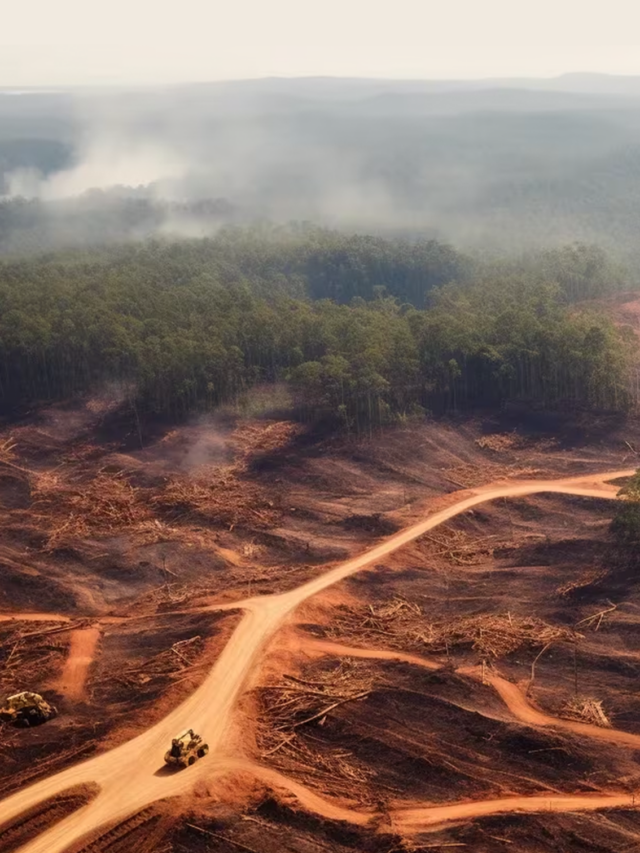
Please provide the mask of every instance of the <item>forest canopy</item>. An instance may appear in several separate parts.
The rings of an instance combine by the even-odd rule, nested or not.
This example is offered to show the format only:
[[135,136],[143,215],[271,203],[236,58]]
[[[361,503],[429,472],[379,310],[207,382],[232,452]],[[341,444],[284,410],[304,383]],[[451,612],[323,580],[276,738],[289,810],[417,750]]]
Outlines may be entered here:
[[238,398],[257,383],[288,383],[300,418],[328,417],[354,431],[426,411],[444,412],[520,402],[546,407],[575,406],[624,411],[635,403],[630,379],[635,357],[635,338],[631,330],[617,327],[588,301],[628,287],[624,273],[599,248],[578,244],[509,261],[478,261],[436,241],[407,241],[346,234],[305,226],[283,228],[223,229],[215,238],[172,242],[162,240],[0,262],[0,412],[7,416],[39,403],[76,397],[115,383],[144,416],[179,419]]

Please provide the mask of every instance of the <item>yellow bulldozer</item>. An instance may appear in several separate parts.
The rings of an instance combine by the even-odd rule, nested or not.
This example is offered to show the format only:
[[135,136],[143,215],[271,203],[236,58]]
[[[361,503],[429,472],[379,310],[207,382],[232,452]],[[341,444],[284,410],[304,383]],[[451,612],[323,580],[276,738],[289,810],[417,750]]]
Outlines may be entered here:
[[166,753],[164,759],[166,764],[181,767],[185,767],[193,765],[197,759],[204,757],[209,751],[208,745],[202,741],[202,737],[194,733],[193,729],[188,729],[177,737],[172,739],[172,744],[170,749]]
[[23,727],[39,725],[57,716],[58,712],[56,707],[48,703],[43,697],[36,693],[26,691],[14,695],[6,699],[0,711],[0,721]]

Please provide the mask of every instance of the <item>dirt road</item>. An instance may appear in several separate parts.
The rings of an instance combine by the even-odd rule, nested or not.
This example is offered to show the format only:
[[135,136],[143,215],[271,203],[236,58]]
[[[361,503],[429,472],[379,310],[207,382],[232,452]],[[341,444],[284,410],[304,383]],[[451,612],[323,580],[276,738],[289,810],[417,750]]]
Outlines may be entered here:
[[[501,813],[515,813],[593,811],[608,808],[622,808],[635,805],[636,798],[628,793],[569,795],[552,793],[543,795],[519,796],[480,801],[473,801],[443,805],[408,805],[404,803],[395,803],[388,815],[390,822],[389,830],[403,834],[410,835],[436,828],[450,821],[479,817]],[[230,759],[226,766],[227,770],[249,773],[275,789],[281,789],[294,795],[298,802],[308,810],[328,819],[342,821],[358,825],[365,825],[374,817],[380,817],[373,812],[362,811],[340,805],[319,796],[301,784],[275,770],[240,759]]]
[[[516,497],[545,492],[614,498],[617,490],[605,482],[635,473],[635,468],[560,480],[498,484],[462,493],[455,503],[391,537],[367,552],[336,567],[298,588],[287,593],[261,597],[242,602],[245,615],[205,681],[193,695],[159,723],[128,743],[30,786],[0,803],[1,819],[9,820],[36,804],[76,784],[95,781],[102,790],[95,800],[40,836],[23,848],[23,853],[59,853],[89,832],[108,822],[120,820],[159,799],[189,792],[197,781],[233,768],[238,760],[229,753],[228,737],[235,705],[250,675],[259,664],[264,648],[298,605],[319,592],[366,567],[375,564],[396,550],[453,517],[482,503],[504,497]],[[163,753],[175,733],[189,727],[201,732],[210,745],[210,756],[185,772],[166,774],[163,767]],[[415,809],[415,818],[405,817],[407,826],[421,814],[441,814],[441,820],[487,813],[488,803],[472,803],[429,809]],[[567,797],[568,808],[598,808],[593,798]],[[518,802],[529,804],[530,811],[545,808],[548,801],[537,798],[518,798]]]
[[528,724],[538,726],[553,726],[579,735],[610,742],[620,746],[629,747],[636,750],[640,749],[640,735],[622,731],[574,721],[551,717],[542,713],[531,706],[520,687],[498,676],[490,675],[485,678],[496,690],[515,717]]
[[611,795],[587,795],[565,796],[551,795],[507,798],[463,803],[434,807],[422,807],[397,809],[391,813],[393,828],[400,833],[412,834],[450,821],[475,818],[493,814],[519,812],[523,813],[589,811],[610,808],[621,808],[632,806],[635,801],[631,795],[622,793]]
[[[523,689],[518,685],[489,672],[484,672],[484,681],[495,689],[513,716],[521,722],[536,727],[554,727],[592,738],[639,750],[640,746],[640,735],[551,716],[543,713],[530,704]],[[363,649],[344,645],[330,641],[306,638],[300,648],[309,653],[368,659],[395,660],[408,663],[432,670],[440,668],[444,662],[391,650]],[[481,668],[462,667],[455,670],[458,674],[481,680],[483,676]]]
[[69,652],[61,676],[54,686],[61,693],[71,700],[78,701],[84,697],[85,684],[90,666],[93,660],[95,649],[100,636],[100,630],[96,627],[88,627],[75,630],[71,633]]
[[348,646],[328,640],[305,637],[299,647],[306,652],[346,657],[352,657],[373,660],[387,660],[405,662],[433,670],[439,669],[443,664],[436,660],[432,660],[416,655],[390,650],[366,649]]

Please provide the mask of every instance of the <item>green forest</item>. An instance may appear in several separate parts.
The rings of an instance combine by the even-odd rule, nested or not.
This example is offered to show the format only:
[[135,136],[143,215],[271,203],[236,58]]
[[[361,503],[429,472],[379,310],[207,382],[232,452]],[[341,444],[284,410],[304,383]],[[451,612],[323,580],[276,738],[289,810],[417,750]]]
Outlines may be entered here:
[[508,260],[479,260],[438,241],[410,241],[351,235],[304,225],[286,227],[225,228],[214,238],[173,242],[160,240],[87,250],[76,250],[0,262],[0,412],[7,417],[43,403],[83,396],[116,384],[142,417],[178,420],[238,400],[251,388],[266,383],[287,383],[297,416],[307,421],[323,418],[353,432],[427,412],[439,413],[500,406],[516,401],[543,407],[573,406],[623,411],[635,403],[631,377],[636,341],[631,330],[614,326],[595,301],[629,287],[626,274],[597,247],[578,244]]

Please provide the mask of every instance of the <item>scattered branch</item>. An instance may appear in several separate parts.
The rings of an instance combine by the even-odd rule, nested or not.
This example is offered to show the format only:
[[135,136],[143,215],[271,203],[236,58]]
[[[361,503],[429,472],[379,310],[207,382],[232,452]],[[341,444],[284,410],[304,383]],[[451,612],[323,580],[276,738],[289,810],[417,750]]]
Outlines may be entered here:
[[574,696],[564,704],[561,715],[566,718],[571,719],[605,728],[611,728],[611,723],[603,709],[602,705],[602,701],[589,698],[583,698]]
[[258,851],[228,837],[202,828],[191,824],[187,822],[186,826],[201,833],[214,838],[224,841],[250,853],[258,853]]
[[366,691],[356,695],[340,700],[330,705],[308,718],[294,724],[294,729],[312,722],[324,716],[336,708],[349,702],[358,700],[367,697],[371,691]]
[[617,610],[617,605],[609,603],[609,607],[583,619],[576,623],[576,627],[584,624],[588,627],[592,627],[595,621],[597,620],[596,631],[598,630],[602,622],[603,617],[607,614]]
[[545,652],[553,645],[553,640],[545,645],[537,655],[533,661],[531,667],[531,673],[529,682],[527,688],[526,695],[528,695],[535,678],[535,668],[538,661]]

